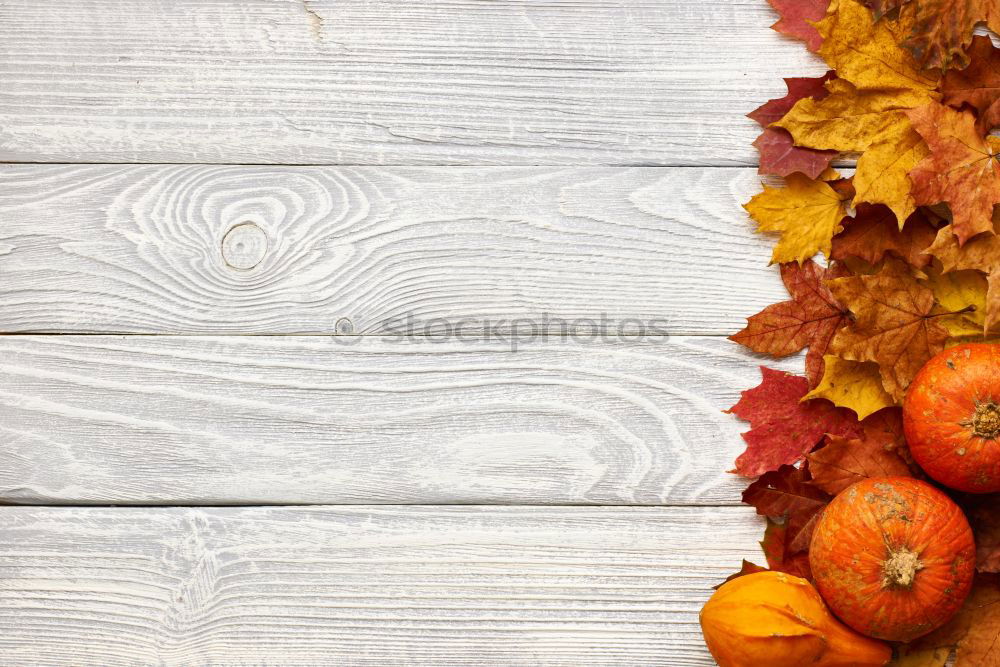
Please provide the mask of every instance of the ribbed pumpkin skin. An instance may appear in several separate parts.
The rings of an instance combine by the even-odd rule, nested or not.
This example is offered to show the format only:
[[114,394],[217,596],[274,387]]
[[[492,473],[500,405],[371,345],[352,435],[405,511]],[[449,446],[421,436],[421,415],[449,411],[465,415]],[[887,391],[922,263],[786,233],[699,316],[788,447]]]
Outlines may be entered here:
[[[846,624],[862,634],[891,641],[910,641],[940,627],[958,611],[971,589],[976,555],[973,534],[961,509],[941,491],[922,481],[910,478],[896,477],[863,480],[843,491],[824,510],[813,535],[809,557],[817,588],[832,611]],[[888,563],[898,564],[901,553],[919,559],[919,567],[907,586],[898,580],[887,582],[887,573],[899,572]]]
[[1000,430],[990,437],[977,436],[977,431],[989,433],[1000,420],[1000,345],[977,343],[957,346],[946,350],[932,358],[919,372],[908,389],[903,408],[905,435],[914,458],[929,476],[948,487],[972,493],[1000,492]]

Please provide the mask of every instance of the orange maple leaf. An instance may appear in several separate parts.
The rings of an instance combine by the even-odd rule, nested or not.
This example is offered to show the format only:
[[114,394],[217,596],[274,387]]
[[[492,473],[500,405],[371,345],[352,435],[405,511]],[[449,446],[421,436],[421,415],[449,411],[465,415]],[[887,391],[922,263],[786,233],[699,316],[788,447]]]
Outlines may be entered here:
[[[863,434],[861,438],[851,439],[834,435],[826,435],[825,446],[807,455],[813,485],[829,493],[835,495],[857,481],[870,477],[913,476],[909,465],[904,456],[905,442],[903,438],[900,412],[898,408],[888,408],[872,415],[862,422]],[[899,423],[896,429],[886,428],[893,422]]]
[[1000,49],[994,48],[991,39],[985,36],[975,36],[969,51],[971,62],[966,69],[949,71],[943,79],[941,88],[944,101],[951,106],[958,108],[964,103],[974,107],[979,115],[977,126],[981,134],[987,134],[992,127],[1000,126]]
[[948,330],[933,319],[934,297],[932,290],[918,283],[907,265],[899,259],[888,258],[878,274],[847,277],[830,281],[828,285],[835,298],[854,314],[855,321],[838,332],[831,344],[831,352],[849,361],[869,361],[877,363],[885,390],[897,400],[901,400],[909,383],[926,361],[942,350],[949,335]]
[[945,202],[949,205],[953,216],[953,229],[961,244],[981,232],[992,232],[992,216],[994,204],[1000,203],[1000,165],[997,161],[997,154],[1000,149],[1000,140],[991,137],[983,138],[975,128],[975,117],[969,112],[957,111],[936,102],[906,111],[914,127],[930,148],[930,154],[909,172],[916,204],[929,205]]

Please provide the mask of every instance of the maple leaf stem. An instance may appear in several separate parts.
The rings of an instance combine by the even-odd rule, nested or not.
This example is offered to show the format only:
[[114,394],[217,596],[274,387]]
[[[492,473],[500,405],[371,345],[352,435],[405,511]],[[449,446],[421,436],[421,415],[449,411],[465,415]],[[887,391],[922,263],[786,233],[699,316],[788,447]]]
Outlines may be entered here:
[[959,310],[929,315],[927,318],[928,319],[953,315],[957,315],[976,311],[977,309],[975,305],[969,305]]

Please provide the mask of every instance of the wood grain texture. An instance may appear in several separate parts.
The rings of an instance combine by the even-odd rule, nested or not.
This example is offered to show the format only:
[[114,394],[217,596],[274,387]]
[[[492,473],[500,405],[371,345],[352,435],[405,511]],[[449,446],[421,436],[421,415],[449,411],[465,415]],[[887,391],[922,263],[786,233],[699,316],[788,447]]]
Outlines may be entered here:
[[0,332],[276,333],[397,333],[411,326],[419,331],[509,329],[515,320],[523,327],[543,326],[543,318],[568,320],[545,325],[550,331],[592,329],[633,332],[652,327],[672,333],[727,334],[740,329],[745,317],[786,295],[775,270],[766,269],[772,239],[750,233],[754,224],[738,205],[761,187],[753,168],[370,168],[4,165],[0,175]]
[[0,516],[0,661],[6,665],[113,666],[152,665],[663,665],[686,667],[714,664],[703,644],[696,617],[712,587],[738,568],[741,558],[759,559],[759,523],[750,508],[664,508],[364,507],[360,508],[268,508],[160,509],[2,508]]
[[148,0],[4,0],[0,12],[0,161],[286,164],[754,165],[758,156],[751,143],[760,129],[743,115],[768,99],[785,93],[781,76],[820,75],[826,67],[800,44],[768,29],[778,17],[763,0],[725,0],[710,3],[685,0],[420,0],[254,0],[153,2]]
[[[427,344],[382,337],[223,337],[1,336],[0,349],[0,500],[25,503],[202,504],[317,503],[736,504],[745,481],[727,472],[743,445],[739,434],[747,425],[722,411],[737,401],[739,390],[759,384],[758,360],[723,338],[687,338],[516,342],[447,341]],[[767,364],[800,371],[801,358]]]

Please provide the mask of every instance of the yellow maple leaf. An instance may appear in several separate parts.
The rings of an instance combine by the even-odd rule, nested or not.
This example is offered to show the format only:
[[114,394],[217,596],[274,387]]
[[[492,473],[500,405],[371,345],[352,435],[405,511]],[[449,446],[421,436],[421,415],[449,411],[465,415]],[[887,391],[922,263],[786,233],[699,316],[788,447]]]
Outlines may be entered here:
[[[949,273],[957,271],[973,270],[981,272],[987,281],[987,288],[985,304],[982,311],[985,330],[993,330],[1000,322],[1000,234],[981,234],[961,246],[953,231],[953,224],[940,229],[933,244],[928,248],[928,252],[936,257],[941,261],[944,272]],[[1000,231],[1000,221],[994,220],[994,231]]]
[[937,306],[934,313],[957,313],[943,316],[938,320],[948,330],[951,337],[982,337],[986,325],[988,283],[983,273],[975,270],[964,270],[945,273],[934,270],[929,272],[925,283],[933,290]]
[[829,258],[832,237],[842,230],[841,222],[847,213],[844,202],[827,182],[810,179],[802,174],[793,173],[786,180],[786,188],[765,187],[764,191],[753,197],[744,207],[758,224],[757,232],[779,232],[781,236],[772,253],[772,263],[803,262],[821,251]]
[[834,355],[824,355],[824,374],[819,385],[801,399],[824,398],[841,407],[849,408],[857,414],[859,420],[883,408],[896,405],[895,401],[885,390],[882,384],[878,364],[870,362],[859,362],[844,360]]
[[907,106],[917,106],[939,97],[933,92],[940,74],[922,70],[910,53],[899,45],[900,35],[910,31],[914,18],[912,12],[904,12],[896,23],[884,21],[873,22],[871,14],[863,5],[855,0],[832,0],[829,6],[827,16],[815,25],[823,38],[819,53],[840,78],[848,80],[860,90],[875,90],[896,89],[908,92]]
[[912,126],[903,113],[892,114],[899,120],[877,138],[859,158],[853,181],[856,192],[853,205],[865,202],[886,205],[894,212],[900,229],[917,207],[911,192],[910,171],[930,153],[925,142]]
[[920,70],[910,53],[898,45],[902,35],[908,33],[913,24],[913,12],[907,12],[894,22],[873,22],[869,11],[855,0],[832,0],[826,18],[815,25],[824,39],[820,53],[840,77],[825,84],[830,94],[819,100],[809,97],[799,100],[787,114],[773,125],[789,131],[796,146],[816,149],[861,152],[854,183],[857,193],[852,204],[869,203],[885,204],[894,212],[900,229],[916,208],[908,172],[929,154],[921,136],[915,132],[904,111],[941,99],[935,88],[939,75]]
[[826,85],[831,94],[820,100],[806,97],[798,101],[786,115],[771,126],[786,129],[793,137],[795,145],[822,150],[863,151],[883,135],[891,131],[901,123],[909,124],[902,110],[908,108],[906,100],[894,92],[871,91],[863,92],[845,80],[833,80]]
[[864,152],[858,161],[854,184],[857,193],[852,204],[877,203],[886,205],[895,213],[900,229],[916,207],[908,174],[928,153],[927,145],[913,127],[905,112],[909,101],[896,92],[860,91],[846,81],[834,80],[828,83],[830,94],[823,99],[803,98],[781,119],[772,125],[788,130],[797,146],[827,150]]
[[949,338],[946,342],[945,347],[949,348],[968,343],[975,343],[996,344],[1000,343],[1000,334],[995,334],[983,335],[981,332],[973,336],[958,336]]
[[895,213],[900,229],[916,207],[911,191],[909,171],[928,155],[927,145],[913,127],[904,110],[916,100],[898,91],[861,91],[844,80],[832,80],[827,86],[831,93],[823,99],[803,98],[781,119],[772,125],[788,130],[797,146],[826,150],[864,152],[858,160],[854,183],[857,193],[852,203],[880,203],[886,205]]

